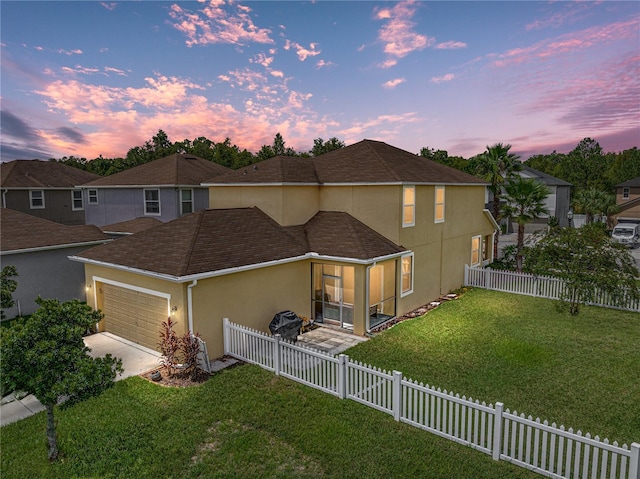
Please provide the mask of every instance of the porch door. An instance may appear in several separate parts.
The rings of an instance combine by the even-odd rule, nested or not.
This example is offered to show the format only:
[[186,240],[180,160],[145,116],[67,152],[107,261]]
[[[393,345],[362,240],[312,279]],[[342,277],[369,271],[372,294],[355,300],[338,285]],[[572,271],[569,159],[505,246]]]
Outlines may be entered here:
[[353,328],[353,313],[352,315],[353,306],[344,303],[343,278],[340,276],[336,276],[328,274],[323,274],[322,278],[323,290],[323,305],[322,309],[323,313],[323,322],[332,323],[344,328]]

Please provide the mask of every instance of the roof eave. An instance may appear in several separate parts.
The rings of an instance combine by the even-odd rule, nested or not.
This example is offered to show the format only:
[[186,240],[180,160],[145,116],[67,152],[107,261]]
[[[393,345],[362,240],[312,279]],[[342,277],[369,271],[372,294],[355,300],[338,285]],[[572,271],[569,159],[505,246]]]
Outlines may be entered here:
[[103,244],[113,240],[109,237],[108,239],[88,241],[88,242],[71,243],[67,243],[58,245],[54,245],[21,249],[5,251],[0,251],[0,256],[16,254],[28,253],[40,251],[44,251],[70,248],[86,246],[91,246]]

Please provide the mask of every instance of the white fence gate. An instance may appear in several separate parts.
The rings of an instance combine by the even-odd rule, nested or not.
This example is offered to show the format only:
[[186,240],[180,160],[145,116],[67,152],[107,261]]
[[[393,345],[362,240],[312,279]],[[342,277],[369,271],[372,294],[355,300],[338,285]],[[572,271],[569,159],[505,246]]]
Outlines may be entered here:
[[[465,265],[464,285],[505,292],[557,300],[561,298],[565,290],[565,285],[562,279],[546,276],[538,276],[525,273],[520,273]],[[604,293],[596,294],[595,300],[590,305],[640,312],[640,300],[629,299],[624,305],[619,305]]]
[[505,410],[502,403],[488,404],[407,379],[398,371],[389,372],[351,360],[347,355],[342,354],[337,357],[283,340],[279,335],[272,336],[232,323],[226,317],[223,322],[224,334],[224,354],[259,365],[265,369],[344,399],[348,398],[392,415],[395,419],[491,455],[494,460],[505,460],[550,478],[583,479],[640,479],[640,444],[634,442],[630,447],[586,434],[543,421]]

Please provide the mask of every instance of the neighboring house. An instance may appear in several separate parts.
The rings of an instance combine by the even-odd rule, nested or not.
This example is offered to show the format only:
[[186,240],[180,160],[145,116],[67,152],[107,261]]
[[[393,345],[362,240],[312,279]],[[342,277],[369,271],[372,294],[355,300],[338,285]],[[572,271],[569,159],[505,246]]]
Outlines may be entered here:
[[59,223],[69,225],[85,225],[85,203],[82,192],[76,185],[100,178],[98,175],[54,161],[26,160],[16,160],[0,164],[2,199],[2,207],[18,211]]
[[622,221],[640,221],[640,176],[622,183],[615,185],[616,191],[616,204],[619,208],[619,212],[615,216],[615,223]]
[[68,256],[77,254],[89,248],[106,242],[110,239],[96,227],[91,225],[82,225],[72,226],[64,225],[8,209],[2,209],[0,216],[0,262],[2,267],[12,265],[16,267],[18,274],[16,278],[18,286],[13,295],[16,305],[6,310],[7,318],[34,313],[38,306],[34,301],[38,296],[66,301],[73,299],[86,300],[84,268],[80,264],[69,261]]
[[412,310],[463,285],[464,264],[480,264],[491,260],[491,246],[497,226],[483,204],[486,183],[478,178],[380,142],[366,140],[315,158],[276,157],[209,181],[211,208],[84,252],[71,259],[85,263],[86,281],[92,285],[86,300],[106,313],[101,328],[150,347],[156,347],[160,324],[171,313],[181,329],[200,332],[212,357],[223,355],[222,324],[223,317],[265,332],[275,313],[286,310],[362,335],[388,320]]
[[[569,211],[571,208],[571,184],[565,181],[523,164],[522,169],[516,173],[523,178],[534,179],[547,187],[549,194],[545,202],[545,207],[549,213],[536,220],[533,221],[525,226],[525,232],[531,232],[546,228],[550,217],[554,217],[558,219],[560,226],[565,227],[569,226]],[[491,192],[487,191],[487,205],[492,208],[493,196]],[[515,229],[508,224],[508,232]]]
[[208,207],[208,188],[202,187],[201,183],[232,170],[221,165],[188,154],[173,154],[106,177],[102,177],[82,184],[86,206],[86,223],[101,226],[118,223],[141,217],[150,217],[165,222]]

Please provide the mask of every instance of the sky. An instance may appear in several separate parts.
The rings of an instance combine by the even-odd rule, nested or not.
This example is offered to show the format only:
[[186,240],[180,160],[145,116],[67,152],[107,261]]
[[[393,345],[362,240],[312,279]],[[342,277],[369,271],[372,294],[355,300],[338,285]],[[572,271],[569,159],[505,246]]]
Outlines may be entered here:
[[162,128],[172,142],[204,136],[217,142],[226,140],[254,153],[280,133],[288,146],[300,152],[312,150],[314,139],[337,137],[348,145],[364,139],[380,140],[416,154],[425,146],[468,158],[499,142],[513,145],[511,150],[525,159],[534,154],[569,153],[585,136],[597,140],[605,151],[620,151],[640,145],[640,2],[634,1],[437,1],[175,1],[1,1],[0,6],[1,89],[0,160],[71,157],[124,157],[130,148],[142,145]]

